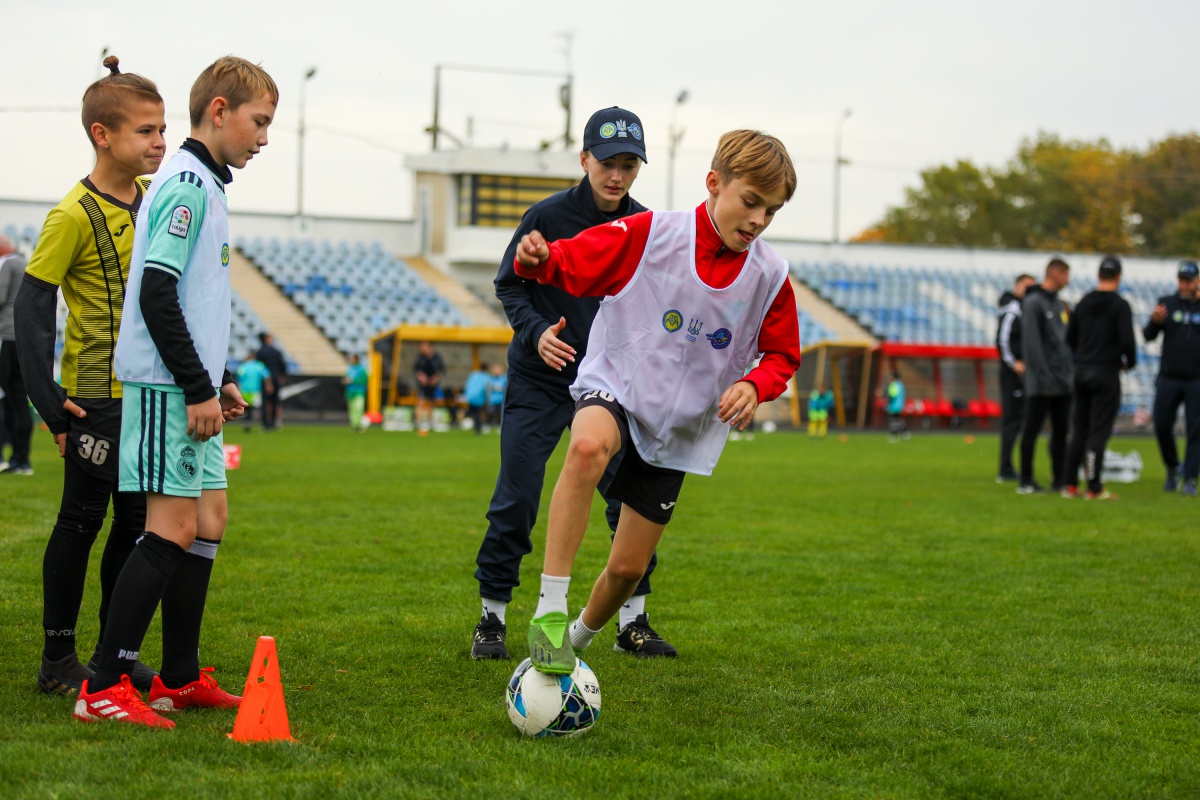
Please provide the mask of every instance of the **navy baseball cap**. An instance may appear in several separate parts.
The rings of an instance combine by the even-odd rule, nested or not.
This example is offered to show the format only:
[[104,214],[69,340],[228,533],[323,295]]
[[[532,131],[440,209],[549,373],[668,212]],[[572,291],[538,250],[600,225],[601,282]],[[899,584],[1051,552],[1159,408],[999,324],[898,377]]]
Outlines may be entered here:
[[614,106],[594,113],[588,121],[584,130],[583,149],[589,151],[597,160],[604,160],[621,153],[632,153],[647,163],[644,135],[644,131],[638,116],[627,110]]
[[1110,279],[1122,275],[1122,264],[1117,256],[1107,255],[1102,260],[1099,267],[1099,273],[1100,277]]
[[1197,263],[1193,261],[1182,261],[1178,268],[1178,278],[1190,280],[1197,278],[1200,273]]

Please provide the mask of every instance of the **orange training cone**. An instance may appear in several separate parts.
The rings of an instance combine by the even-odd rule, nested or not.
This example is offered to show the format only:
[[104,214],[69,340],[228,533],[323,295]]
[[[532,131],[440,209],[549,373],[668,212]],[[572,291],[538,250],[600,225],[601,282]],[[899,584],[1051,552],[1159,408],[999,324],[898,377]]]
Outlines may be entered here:
[[237,741],[292,740],[284,698],[274,637],[262,636],[258,640],[233,730],[228,736]]

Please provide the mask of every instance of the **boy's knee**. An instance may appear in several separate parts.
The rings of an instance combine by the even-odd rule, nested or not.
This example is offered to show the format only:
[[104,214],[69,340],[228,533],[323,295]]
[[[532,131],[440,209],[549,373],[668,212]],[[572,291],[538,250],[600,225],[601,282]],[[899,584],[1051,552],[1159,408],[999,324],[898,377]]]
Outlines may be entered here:
[[606,443],[598,438],[582,436],[571,440],[567,456],[569,462],[577,469],[583,469],[589,472],[599,471],[601,474],[607,466],[612,456]]
[[636,585],[641,579],[645,573],[648,564],[640,563],[635,563],[627,559],[610,560],[606,569],[612,579],[624,585]]

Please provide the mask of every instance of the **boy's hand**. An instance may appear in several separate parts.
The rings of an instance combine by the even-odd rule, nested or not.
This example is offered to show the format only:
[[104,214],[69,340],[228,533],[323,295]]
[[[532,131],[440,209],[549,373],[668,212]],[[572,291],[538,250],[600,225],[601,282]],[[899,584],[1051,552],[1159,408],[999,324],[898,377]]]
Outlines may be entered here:
[[221,432],[224,416],[221,401],[215,396],[201,403],[187,405],[188,424],[187,431],[188,435],[195,440],[202,442],[207,441]]
[[516,249],[516,258],[521,265],[528,268],[536,267],[550,258],[548,246],[544,238],[538,231],[534,230],[522,238]]
[[238,386],[234,383],[229,383],[221,387],[219,398],[223,419],[227,423],[245,414],[247,406]]
[[560,317],[559,321],[545,330],[538,341],[538,353],[546,364],[557,371],[561,371],[568,361],[574,362],[576,351],[558,338],[558,334],[566,327],[565,317]]
[[735,427],[740,431],[744,430],[753,418],[758,405],[757,389],[754,384],[744,380],[737,382],[727,389],[721,397],[718,409],[718,416],[721,421]]
[[[68,399],[63,402],[63,409],[76,418],[83,418],[87,416],[86,411],[72,401]],[[53,438],[59,449],[60,458],[65,458],[65,452],[69,434],[65,433],[54,434]]]

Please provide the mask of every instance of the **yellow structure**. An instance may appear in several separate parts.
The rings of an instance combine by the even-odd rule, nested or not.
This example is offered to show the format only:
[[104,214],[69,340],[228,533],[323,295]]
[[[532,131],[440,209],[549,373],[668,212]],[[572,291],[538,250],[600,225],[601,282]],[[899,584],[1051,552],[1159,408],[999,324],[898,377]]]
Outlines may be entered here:
[[[369,349],[368,413],[381,413],[383,405],[392,406],[399,404],[404,398],[400,396],[398,387],[401,361],[401,352],[405,343],[418,343],[423,341],[469,345],[471,349],[472,368],[478,368],[480,363],[479,348],[486,345],[508,346],[514,332],[509,327],[459,327],[423,325],[401,325],[392,329],[381,332],[372,338]],[[390,364],[387,372],[386,403],[380,401],[383,396],[383,355],[376,345],[391,340]]]

